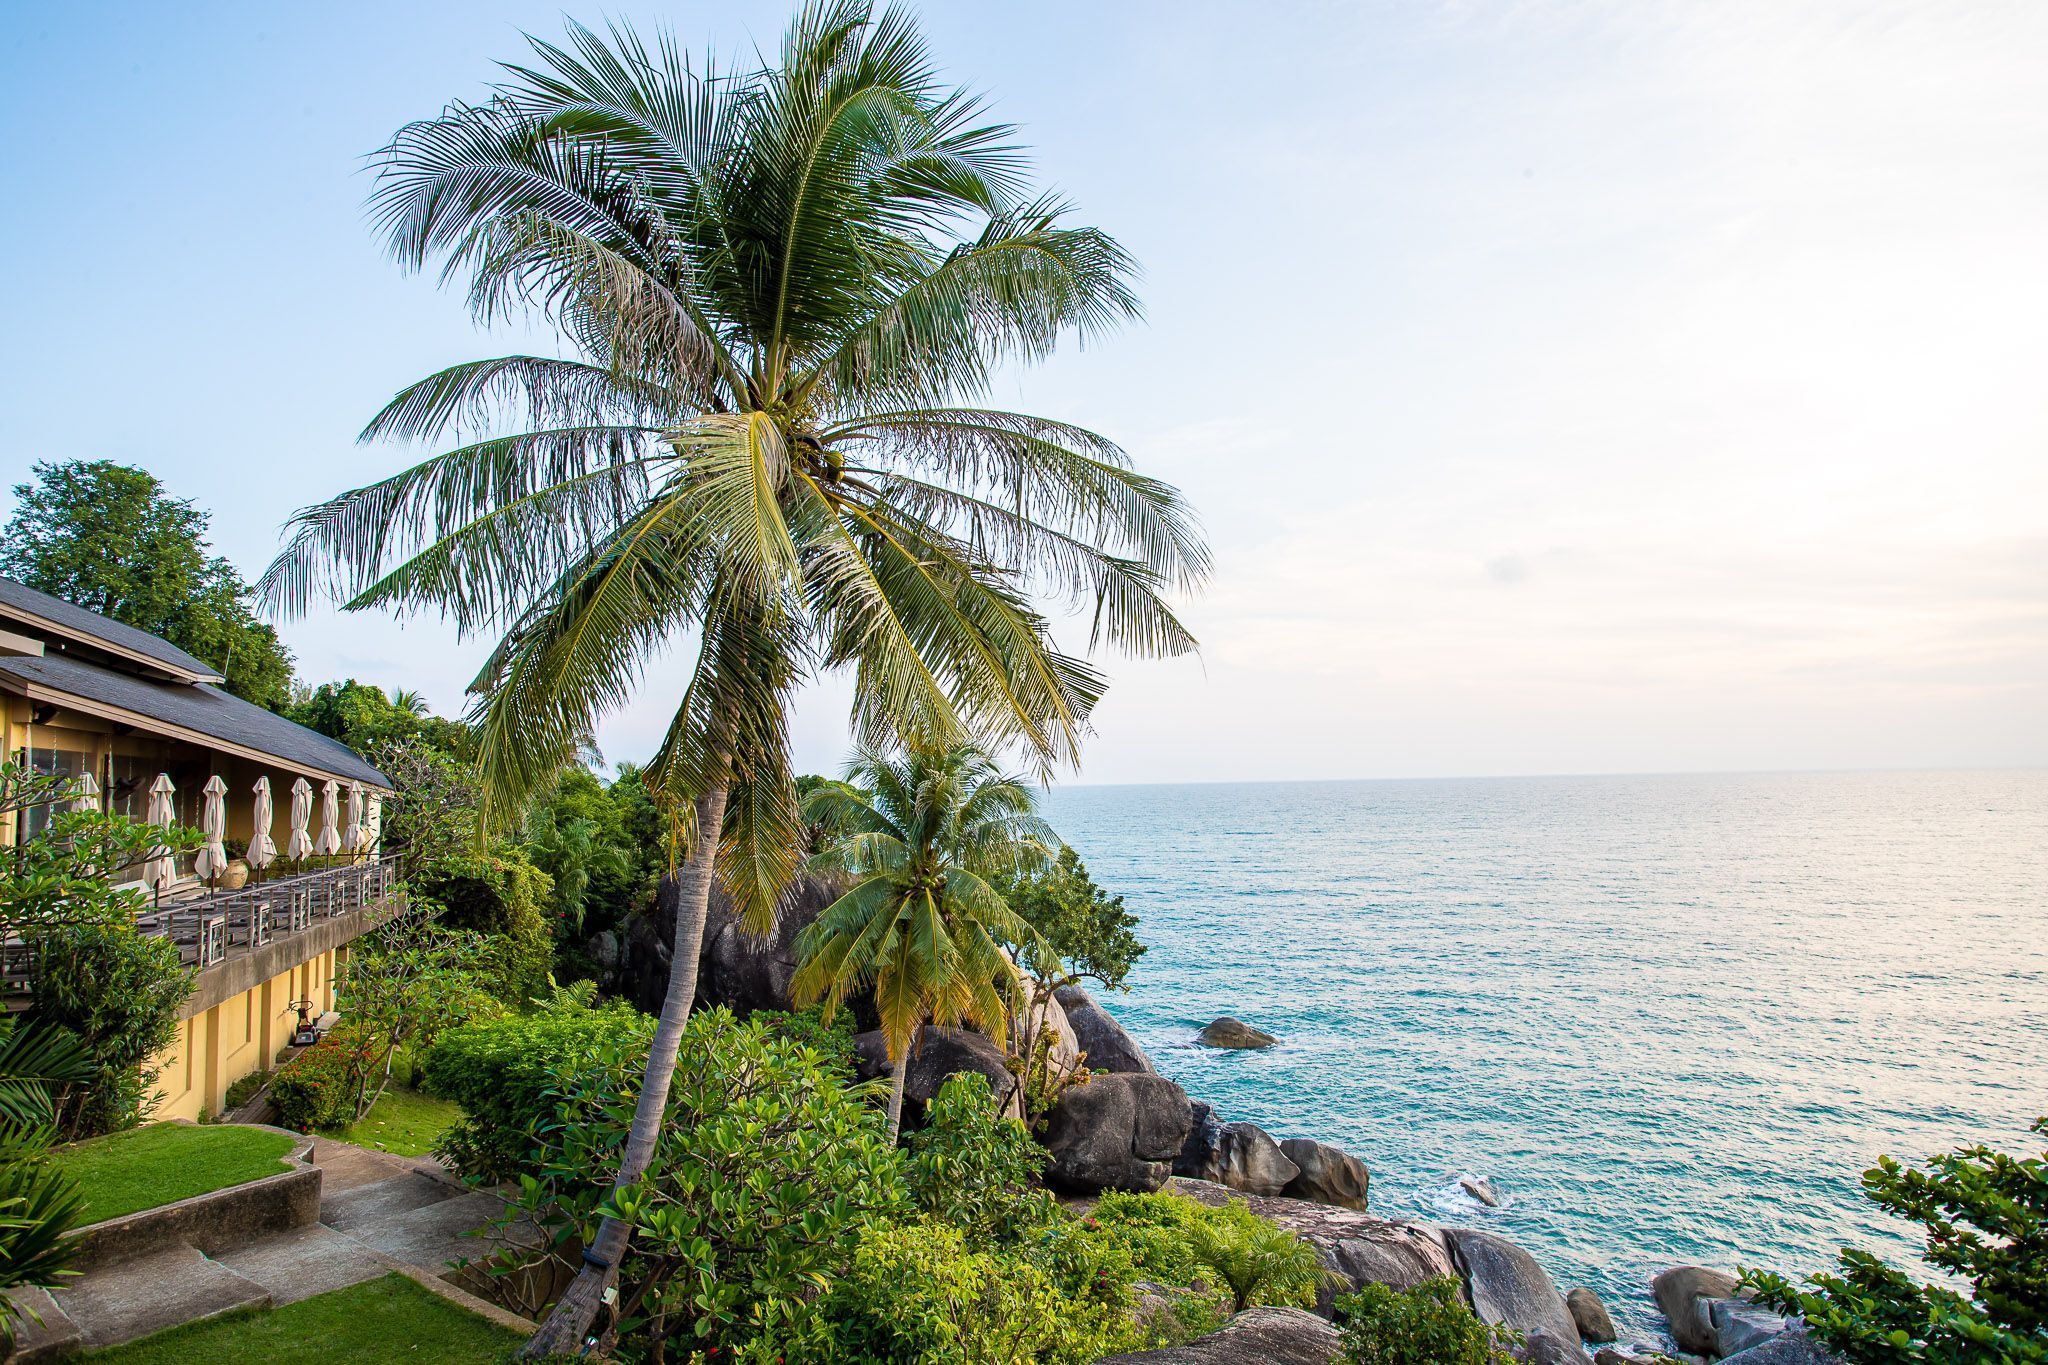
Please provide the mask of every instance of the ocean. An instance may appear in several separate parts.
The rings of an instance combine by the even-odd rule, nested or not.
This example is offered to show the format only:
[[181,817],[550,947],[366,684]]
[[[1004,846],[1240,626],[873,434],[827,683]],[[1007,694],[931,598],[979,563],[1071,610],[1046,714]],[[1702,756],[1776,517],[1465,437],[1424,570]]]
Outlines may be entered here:
[[[1656,1269],[1683,1262],[1809,1272],[1847,1244],[1910,1259],[1919,1240],[1862,1198],[1859,1177],[1883,1153],[1911,1159],[1979,1140],[2039,1152],[2026,1125],[2048,1109],[2048,771],[1648,776],[1057,788],[1045,811],[1106,889],[1124,896],[1149,947],[1124,994],[1096,992],[1169,1075],[1228,1118],[1340,1145],[1368,1163],[1377,1212],[1493,1229],[1531,1250],[1560,1284],[1597,1289],[1631,1339],[1653,1340],[1661,1324],[1647,1291]],[[1267,1052],[1218,1052],[1191,1045],[1197,1028],[1228,1013],[1280,1037]],[[1491,1178],[1504,1205],[1485,1209],[1456,1186],[1464,1173]]]

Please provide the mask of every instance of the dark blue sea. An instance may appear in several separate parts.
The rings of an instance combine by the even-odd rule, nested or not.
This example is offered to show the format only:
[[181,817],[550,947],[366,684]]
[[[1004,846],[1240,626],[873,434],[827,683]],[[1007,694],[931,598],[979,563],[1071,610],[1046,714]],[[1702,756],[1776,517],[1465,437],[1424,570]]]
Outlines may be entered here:
[[[1883,774],[1657,776],[1060,788],[1047,812],[1105,887],[1124,895],[1150,945],[1126,993],[1104,1000],[1171,1076],[1229,1117],[1342,1145],[1368,1162],[1380,1212],[1492,1228],[1530,1248],[1561,1283],[1592,1285],[1638,1336],[1655,1332],[1648,1276],[1672,1262],[1817,1269],[1844,1243],[1909,1257],[1918,1243],[1861,1198],[1858,1177],[1883,1152],[1911,1158],[1976,1140],[2025,1146],[2029,1120],[2048,1111],[2048,771]],[[1189,1045],[1202,1023],[1228,1012],[1281,1037],[1269,1052],[1218,1053]],[[1465,1172],[1492,1178],[1505,1206],[1486,1210],[1456,1188]]]

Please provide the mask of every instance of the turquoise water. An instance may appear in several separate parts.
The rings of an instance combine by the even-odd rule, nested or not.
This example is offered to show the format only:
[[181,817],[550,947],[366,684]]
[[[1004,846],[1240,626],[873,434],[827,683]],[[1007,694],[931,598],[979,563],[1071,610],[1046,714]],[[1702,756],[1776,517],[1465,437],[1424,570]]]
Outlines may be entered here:
[[[1638,777],[1066,788],[1051,795],[1048,812],[1102,884],[1126,897],[1150,946],[1128,993],[1105,1001],[1169,1074],[1229,1117],[1340,1144],[1368,1161],[1380,1211],[1492,1228],[1532,1249],[1563,1286],[1590,1283],[1638,1334],[1657,1326],[1646,1285],[1653,1270],[1678,1261],[1814,1269],[1844,1243],[1909,1255],[1916,1244],[1861,1199],[1857,1179],[1881,1152],[1915,1156],[1977,1139],[2022,1146],[2030,1118],[2048,1111],[2048,773],[2036,772]],[[1187,1043],[1202,1022],[1230,1012],[1282,1037],[1270,1052],[1220,1054]],[[1506,1204],[1487,1211],[1455,1189],[1462,1172],[1492,1177]]]

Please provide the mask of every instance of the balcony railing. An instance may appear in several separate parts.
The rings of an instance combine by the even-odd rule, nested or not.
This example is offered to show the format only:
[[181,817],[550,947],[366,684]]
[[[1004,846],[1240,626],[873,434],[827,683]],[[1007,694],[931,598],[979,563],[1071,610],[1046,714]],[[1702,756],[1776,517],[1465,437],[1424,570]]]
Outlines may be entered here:
[[[325,921],[379,909],[391,903],[397,891],[394,864],[372,856],[365,860],[267,880],[237,891],[198,895],[145,910],[136,917],[139,934],[169,938],[177,947],[182,964],[203,970],[309,931]],[[28,990],[35,966],[27,944],[11,940],[0,946],[0,989],[11,995]]]

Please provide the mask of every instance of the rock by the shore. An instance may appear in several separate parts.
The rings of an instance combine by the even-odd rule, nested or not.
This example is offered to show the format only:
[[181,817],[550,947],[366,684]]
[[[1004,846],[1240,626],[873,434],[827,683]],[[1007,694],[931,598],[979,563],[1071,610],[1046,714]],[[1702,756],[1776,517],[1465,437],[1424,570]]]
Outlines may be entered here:
[[1583,1340],[1594,1343],[1613,1343],[1619,1338],[1610,1314],[1596,1293],[1584,1287],[1576,1287],[1565,1294],[1566,1306]]
[[1739,1298],[1704,1301],[1703,1310],[1714,1334],[1717,1353],[1723,1356],[1733,1356],[1768,1342],[1786,1331],[1792,1324],[1791,1320],[1766,1307]]
[[[973,1071],[987,1078],[999,1109],[1014,1115],[1017,1111],[1017,1080],[1009,1070],[1004,1050],[978,1031],[927,1026],[918,1045],[913,1047],[905,1059],[905,1122],[913,1122],[952,1074]],[[882,1033],[878,1030],[855,1036],[857,1070],[864,1079],[893,1075]]]
[[1361,1210],[1367,1209],[1370,1177],[1364,1163],[1340,1149],[1307,1139],[1293,1138],[1280,1141],[1281,1152],[1298,1167],[1298,1175],[1279,1192],[1282,1196]]
[[1344,1282],[1342,1288],[1326,1285],[1320,1291],[1319,1312],[1328,1313],[1335,1295],[1369,1283],[1381,1283],[1403,1292],[1433,1278],[1460,1276],[1443,1232],[1427,1224],[1388,1219],[1353,1210],[1286,1198],[1250,1195],[1213,1182],[1177,1176],[1168,1185],[1170,1192],[1216,1207],[1240,1200],[1255,1214],[1295,1233],[1314,1246],[1323,1265]]
[[1482,1319],[1521,1331],[1528,1340],[1529,1358],[1537,1360],[1582,1363],[1587,1360],[1577,1326],[1554,1282],[1528,1252],[1497,1235],[1472,1229],[1450,1228],[1444,1232],[1462,1269],[1473,1308]]
[[1719,1365],[1839,1365],[1839,1358],[1813,1341],[1803,1325],[1794,1325],[1764,1343],[1725,1358]]
[[1471,1176],[1460,1177],[1459,1186],[1472,1198],[1488,1208],[1497,1208],[1500,1204],[1500,1198],[1490,1181],[1484,1178]]
[[1091,1069],[1111,1072],[1156,1074],[1156,1069],[1148,1056],[1115,1019],[1084,989],[1076,985],[1059,988],[1054,997],[1062,1008],[1077,1044],[1086,1055],[1086,1065]]
[[1703,1302],[1736,1297],[1736,1278],[1723,1272],[1699,1266],[1678,1266],[1661,1271],[1652,1280],[1653,1297],[1670,1325],[1673,1338],[1682,1350],[1696,1354],[1712,1354],[1718,1350],[1718,1342],[1711,1323],[1701,1309]]
[[1324,1318],[1292,1308],[1259,1307],[1239,1313],[1217,1331],[1185,1345],[1104,1358],[1098,1365],[1327,1365],[1334,1358],[1341,1343],[1341,1334]]
[[1273,1046],[1278,1042],[1276,1037],[1230,1016],[1222,1016],[1205,1026],[1198,1035],[1198,1041],[1206,1046],[1221,1049],[1260,1049]]
[[1243,1122],[1211,1123],[1191,1128],[1189,1142],[1183,1146],[1174,1163],[1175,1173],[1220,1184],[1252,1194],[1277,1196],[1300,1175],[1300,1167],[1287,1157],[1276,1140],[1255,1125]]
[[1050,1114],[1045,1139],[1050,1156],[1045,1179],[1063,1189],[1087,1193],[1110,1189],[1149,1191],[1160,1189],[1172,1173],[1172,1160],[1184,1145],[1192,1120],[1190,1100],[1176,1083],[1154,1074],[1103,1075],[1066,1090]]

